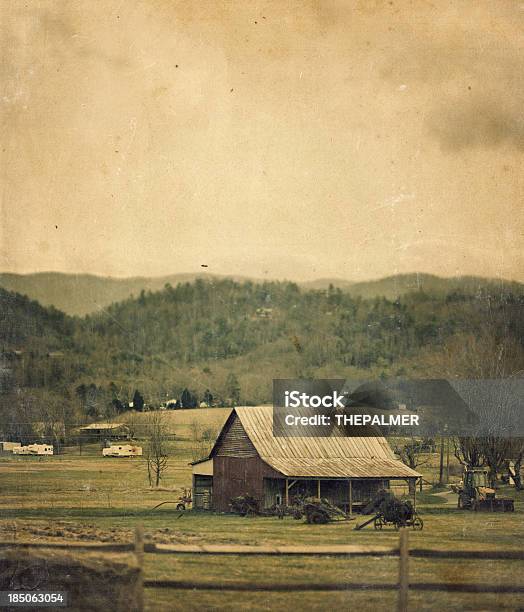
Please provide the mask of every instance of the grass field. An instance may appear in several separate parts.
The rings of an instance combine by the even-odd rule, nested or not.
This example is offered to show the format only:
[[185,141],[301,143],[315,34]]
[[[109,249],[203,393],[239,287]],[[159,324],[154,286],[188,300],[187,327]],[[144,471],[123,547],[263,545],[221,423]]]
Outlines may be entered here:
[[[64,455],[43,458],[0,456],[0,539],[26,541],[71,541],[76,540],[131,541],[134,525],[144,523],[146,538],[157,542],[275,544],[397,544],[398,534],[392,529],[376,532],[370,528],[354,532],[352,523],[311,526],[292,519],[251,518],[190,512],[181,515],[170,504],[151,510],[160,501],[174,500],[182,487],[189,487],[191,482],[190,460],[194,450],[190,435],[194,415],[170,413],[178,439],[170,443],[170,461],[163,487],[158,490],[149,490],[144,460],[137,458],[102,458],[99,445],[84,447],[81,457],[77,448],[68,448]],[[315,558],[231,557],[146,555],[146,578],[215,581],[225,585],[232,580],[287,582],[336,581],[392,583],[397,581],[398,563],[395,559],[366,557],[357,559]],[[523,550],[524,496],[512,490],[500,491],[517,498],[515,514],[477,514],[455,509],[456,496],[429,489],[419,496],[419,510],[425,522],[424,531],[410,533],[411,547],[471,550]],[[370,610],[391,610],[397,601],[394,591],[278,593],[148,590],[146,594],[147,610],[286,610],[297,608],[305,610],[353,609]],[[524,563],[519,561],[460,561],[410,559],[411,582],[465,582],[524,585]],[[411,610],[467,609],[472,610],[524,610],[523,595],[421,593],[411,592],[410,597]],[[428,480],[434,477],[435,462],[433,458],[424,469]],[[226,417],[217,413],[217,421]]]

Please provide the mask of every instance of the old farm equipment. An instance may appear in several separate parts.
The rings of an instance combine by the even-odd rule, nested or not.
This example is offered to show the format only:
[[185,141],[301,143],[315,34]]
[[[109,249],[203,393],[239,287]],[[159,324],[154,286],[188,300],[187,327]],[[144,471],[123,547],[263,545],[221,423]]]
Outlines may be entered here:
[[230,508],[232,512],[246,517],[259,516],[275,516],[282,520],[287,515],[299,520],[305,517],[307,524],[322,524],[333,522],[353,520],[354,519],[339,508],[333,505],[325,498],[319,499],[314,497],[300,498],[296,499],[294,504],[289,506],[281,505],[276,505],[270,508],[262,509],[258,500],[249,494],[245,494],[231,499],[230,504]]
[[179,497],[176,509],[182,511],[187,509],[192,503],[192,489],[184,489],[183,495]]
[[187,489],[183,488],[183,494],[176,500],[171,500],[162,502],[158,504],[152,508],[154,510],[166,504],[176,504],[176,510],[184,512],[192,503],[192,488]]
[[261,514],[259,501],[247,493],[231,499],[230,504],[231,511],[242,516],[255,516]]
[[458,509],[469,509],[475,511],[502,512],[514,512],[514,500],[510,498],[497,497],[494,489],[488,486],[488,472],[487,468],[479,467],[466,467],[461,485],[452,487],[458,495]]
[[[352,518],[342,510],[332,504],[325,498],[307,498],[299,511],[302,516],[305,515],[307,524],[325,524],[331,522],[345,521],[352,520]],[[298,512],[295,512],[293,516],[298,519]]]
[[409,500],[401,500],[395,497],[392,493],[382,490],[366,509],[369,512],[376,512],[373,516],[362,524],[355,527],[356,530],[359,530],[372,523],[373,523],[375,530],[380,530],[386,526],[391,525],[398,529],[401,527],[410,527],[416,530],[422,530],[424,525],[422,518],[420,517]]

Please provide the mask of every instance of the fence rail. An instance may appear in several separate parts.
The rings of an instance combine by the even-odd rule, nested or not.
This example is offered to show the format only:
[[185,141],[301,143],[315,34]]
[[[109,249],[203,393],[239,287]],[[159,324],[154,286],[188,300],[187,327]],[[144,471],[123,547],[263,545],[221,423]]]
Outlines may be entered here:
[[[254,584],[243,582],[230,582],[212,583],[176,580],[144,580],[144,588],[166,588],[178,590],[195,590],[257,592],[314,591],[320,592],[339,591],[357,591],[361,590],[374,591],[393,591],[399,589],[399,583],[353,583],[349,582],[335,583],[272,583],[258,582]],[[513,594],[524,593],[524,586],[512,585],[493,585],[462,583],[418,582],[409,584],[409,591],[474,593],[483,594]]]
[[[144,543],[144,553],[165,554],[243,555],[286,556],[300,555],[337,556],[398,556],[399,551],[398,547],[340,545],[342,546],[263,546],[241,545],[193,545]],[[409,558],[416,558],[467,559],[476,560],[524,560],[524,550],[503,551],[499,550],[453,550],[414,548],[409,550]],[[135,543],[105,543],[93,542],[71,543],[47,542],[49,543],[36,542],[0,541],[0,548],[38,548],[72,550],[89,550],[107,552],[135,552]]]
[[[144,541],[143,525],[136,526],[134,543],[52,543],[0,542],[0,548],[37,548],[110,552],[131,552],[135,554],[140,571],[139,576],[139,590],[141,601],[137,601],[137,610],[143,610],[143,590],[147,588],[191,590],[254,592],[315,591],[398,591],[397,611],[407,612],[409,591],[477,593],[481,594],[524,593],[524,586],[508,584],[425,582],[409,582],[409,558],[420,558],[484,560],[524,560],[524,550],[477,550],[409,549],[409,529],[400,529],[398,547],[349,545],[277,546],[157,544]],[[212,582],[185,580],[144,580],[143,567],[145,554],[202,555],[227,556],[235,555],[248,556],[324,556],[353,558],[366,556],[399,558],[399,577],[397,583],[313,582],[302,583],[286,582],[238,582],[234,581]]]

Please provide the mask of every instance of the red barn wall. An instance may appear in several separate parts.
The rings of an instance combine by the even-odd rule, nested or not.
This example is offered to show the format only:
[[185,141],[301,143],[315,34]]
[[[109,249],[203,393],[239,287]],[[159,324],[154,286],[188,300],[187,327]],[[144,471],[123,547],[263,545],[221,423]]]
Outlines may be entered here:
[[247,493],[260,501],[261,505],[264,506],[264,478],[277,478],[283,476],[271,468],[258,456],[250,457],[235,457],[218,455],[214,457],[213,492],[213,505],[215,510],[223,512],[231,511],[229,506],[231,498]]

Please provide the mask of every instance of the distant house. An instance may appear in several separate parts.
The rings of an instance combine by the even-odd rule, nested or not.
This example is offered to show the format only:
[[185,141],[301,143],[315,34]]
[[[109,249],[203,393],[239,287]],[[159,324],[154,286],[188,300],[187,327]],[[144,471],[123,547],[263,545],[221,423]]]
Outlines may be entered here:
[[273,310],[272,308],[264,307],[260,307],[262,308],[257,308],[255,314],[257,318],[264,318],[268,319],[273,317]]
[[12,350],[10,351],[5,351],[1,353],[1,357],[9,360],[20,359],[24,356],[24,351],[20,350]]
[[340,430],[330,437],[300,437],[286,438],[273,436],[273,408],[269,406],[239,407],[233,409],[222,429],[208,457],[193,464],[193,488],[195,495],[195,508],[204,508],[204,499],[213,510],[228,511],[231,498],[247,493],[258,499],[261,507],[270,507],[276,504],[289,504],[292,497],[298,494],[326,498],[332,503],[350,511],[358,509],[369,502],[380,488],[388,488],[393,481],[410,482],[412,491],[421,475],[398,460],[384,437],[346,437]]
[[79,428],[79,433],[83,438],[93,440],[103,440],[107,439],[120,440],[129,439],[130,435],[128,426],[122,423],[95,423]]

